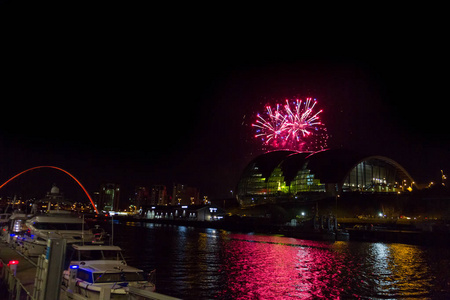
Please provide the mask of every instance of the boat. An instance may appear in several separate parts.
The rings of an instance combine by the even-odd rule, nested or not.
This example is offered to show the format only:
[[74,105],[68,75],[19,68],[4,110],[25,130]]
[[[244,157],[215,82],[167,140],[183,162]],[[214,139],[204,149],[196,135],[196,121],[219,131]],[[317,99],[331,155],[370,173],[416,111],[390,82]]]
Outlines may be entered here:
[[336,229],[335,233],[336,235],[336,241],[349,241],[350,236],[349,232],[345,229]]
[[285,235],[296,238],[303,239],[315,240],[332,241],[349,241],[349,232],[339,227],[337,223],[337,219],[334,215],[330,215],[318,216],[313,216],[312,218],[306,219],[299,223],[295,219],[289,223],[284,226],[280,227],[279,232]]
[[69,267],[63,273],[63,277],[62,288],[68,293],[78,294],[88,299],[101,299],[101,293],[105,293],[105,289],[110,295],[111,299],[128,299],[128,287],[134,287],[151,292],[155,291],[155,285],[153,279],[155,271],[150,272],[146,278],[143,270],[127,265],[122,254],[121,248],[117,246],[97,245],[72,245],[72,257],[70,260]]
[[16,210],[11,214],[5,214],[5,218],[3,220],[2,224],[1,235],[7,244],[14,248],[16,247],[16,238],[24,233],[27,229],[25,223],[31,216],[24,213],[20,211]]
[[9,218],[8,224],[2,228],[2,235],[6,241],[13,247],[27,256],[38,256],[45,253],[49,238],[62,238],[66,240],[67,246],[74,243],[87,244],[100,244],[104,242],[106,235],[103,229],[97,228],[90,230],[82,217],[69,210],[71,202],[64,198],[58,187],[54,184],[51,190],[43,199],[36,202],[32,205],[31,214],[26,214],[22,211],[16,210]]
[[4,213],[0,214],[0,227],[2,227],[8,224],[9,223],[9,219],[11,215],[12,214],[7,213]]
[[18,250],[27,256],[38,256],[45,253],[47,247],[48,239],[53,238],[65,238],[68,245],[76,243],[80,244],[91,243],[102,243],[96,237],[93,232],[89,230],[83,219],[78,216],[72,215],[69,211],[53,210],[41,215],[36,215],[26,220],[25,224],[27,229],[16,235],[15,239]]

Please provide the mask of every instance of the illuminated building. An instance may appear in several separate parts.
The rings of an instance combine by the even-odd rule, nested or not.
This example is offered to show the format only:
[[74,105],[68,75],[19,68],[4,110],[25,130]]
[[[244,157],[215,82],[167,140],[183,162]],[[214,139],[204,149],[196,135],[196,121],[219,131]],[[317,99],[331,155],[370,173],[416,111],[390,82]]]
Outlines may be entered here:
[[137,208],[144,207],[145,207],[152,204],[150,202],[150,196],[148,187],[136,186],[134,192],[134,193],[131,204],[135,205]]
[[172,200],[171,204],[174,205],[196,205],[200,204],[199,193],[198,189],[194,187],[190,187],[186,185],[180,184],[175,184],[174,182],[173,189]]
[[355,193],[361,195],[376,194],[395,195],[411,191],[415,183],[406,170],[396,162],[389,158],[381,156],[362,156],[349,151],[339,149],[317,152],[313,154],[290,151],[272,151],[257,157],[246,166],[238,183],[237,196],[241,206],[248,206],[273,203],[315,201],[328,198],[334,199]]
[[133,194],[130,198],[131,202],[129,202],[139,208],[147,209],[151,206],[160,205],[168,205],[167,189],[165,185],[152,185],[150,188],[145,186],[136,186]]
[[[34,213],[40,210],[48,210],[64,209],[68,210],[72,209],[72,202],[65,198],[63,193],[60,190],[54,183],[50,191],[51,192],[47,192],[46,196],[38,201],[37,201],[36,205],[33,205],[32,211]],[[41,208],[41,209],[38,208],[38,203],[40,204]]]
[[183,221],[218,221],[222,219],[225,215],[225,211],[220,207],[213,205],[183,205],[179,206],[153,206],[148,209],[146,213],[144,218],[151,219],[176,220]]
[[105,183],[107,184],[103,184],[100,186],[98,206],[99,209],[107,211],[112,210],[116,211],[119,210],[120,192],[120,185],[115,183]]
[[167,205],[168,203],[168,199],[166,186],[164,185],[153,185],[151,188],[151,192],[150,197],[151,201],[151,205]]
[[43,199],[40,201],[46,202],[50,201],[55,202],[60,202],[64,200],[64,196],[62,192],[60,192],[60,190],[54,183],[51,189],[49,193],[48,191],[44,199]]

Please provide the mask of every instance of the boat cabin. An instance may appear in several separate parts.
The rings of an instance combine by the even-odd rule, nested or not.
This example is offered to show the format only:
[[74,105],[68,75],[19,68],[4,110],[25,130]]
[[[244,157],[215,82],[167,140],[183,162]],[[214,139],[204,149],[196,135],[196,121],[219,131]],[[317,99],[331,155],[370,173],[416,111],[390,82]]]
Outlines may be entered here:
[[141,281],[145,281],[143,270],[138,269],[127,265],[121,252],[121,248],[117,246],[102,246],[89,245],[85,246],[79,245],[73,245],[74,252],[70,264],[70,269],[77,269],[77,278],[90,283],[109,283],[120,282]]
[[89,245],[78,245],[74,244],[73,247],[74,251],[72,255],[71,261],[77,261],[81,262],[85,261],[102,260],[125,262],[122,254],[122,250],[119,246]]
[[[78,279],[85,281],[89,283],[109,283],[120,282],[141,281],[145,281],[144,277],[144,273],[142,271],[130,270],[129,271],[125,270],[119,271],[120,270],[102,271],[96,271],[93,269],[88,267],[86,268],[79,268],[78,266],[77,276]],[[70,266],[73,268],[77,268],[77,267]]]

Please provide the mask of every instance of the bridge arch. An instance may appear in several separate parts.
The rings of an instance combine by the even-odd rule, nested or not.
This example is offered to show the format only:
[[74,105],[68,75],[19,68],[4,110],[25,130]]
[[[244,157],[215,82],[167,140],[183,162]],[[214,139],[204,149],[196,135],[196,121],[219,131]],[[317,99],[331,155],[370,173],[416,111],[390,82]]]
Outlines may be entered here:
[[54,166],[37,166],[25,170],[15,175],[9,179],[1,185],[0,184],[0,189],[2,188],[11,181],[23,174],[36,169],[45,168],[49,168],[58,170],[70,176],[73,180],[77,182],[78,184],[83,190],[90,201],[95,210],[97,214],[99,213],[91,197],[85,188],[77,178],[67,171],[61,168]]

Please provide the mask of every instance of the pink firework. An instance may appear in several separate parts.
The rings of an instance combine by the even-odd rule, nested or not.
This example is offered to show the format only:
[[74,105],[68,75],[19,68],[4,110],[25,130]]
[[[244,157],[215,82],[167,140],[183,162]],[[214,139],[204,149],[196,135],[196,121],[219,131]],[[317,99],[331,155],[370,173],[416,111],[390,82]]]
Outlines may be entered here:
[[324,150],[327,146],[326,142],[328,137],[324,124],[319,120],[322,110],[316,111],[314,110],[317,103],[316,99],[306,98],[306,101],[300,100],[287,100],[285,105],[277,104],[275,109],[268,105],[266,107],[266,112],[262,115],[257,113],[257,121],[251,125],[256,129],[255,137],[263,141],[263,145],[275,149],[286,149],[304,152],[312,152]]

